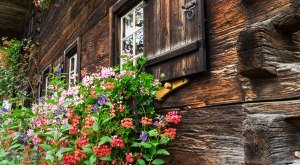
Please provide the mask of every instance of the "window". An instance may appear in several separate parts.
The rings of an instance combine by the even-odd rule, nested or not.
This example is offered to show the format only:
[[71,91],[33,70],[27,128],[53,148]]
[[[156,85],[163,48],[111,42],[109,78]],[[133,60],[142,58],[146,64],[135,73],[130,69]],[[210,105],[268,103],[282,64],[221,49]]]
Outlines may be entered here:
[[[122,52],[128,52],[133,55],[132,59],[135,63],[137,58],[143,55],[143,26],[144,18],[143,3],[140,3],[122,17],[121,18],[121,38],[120,42]],[[122,64],[122,59],[120,62],[121,66]]]
[[80,80],[80,45],[81,41],[79,37],[78,39],[73,42],[65,51],[64,53],[65,55],[65,62],[64,62],[66,67],[63,69],[65,69],[64,71],[66,74],[66,82],[70,85],[74,84]]
[[42,72],[40,80],[39,91],[39,95],[40,99],[42,97],[48,96],[48,87],[50,83],[50,77],[49,73],[51,72],[51,67],[52,67],[50,64],[49,66],[45,68]]
[[163,81],[167,81],[184,77],[207,71],[206,62],[205,40],[204,7],[204,0],[191,0],[187,1],[179,0],[143,0],[118,0],[110,9],[110,65],[115,66],[121,63],[119,56],[123,51],[129,52],[135,56],[131,59],[135,60],[143,54],[149,59],[145,67],[146,71],[153,74],[156,78],[160,78],[161,73],[165,74]]
[[76,82],[76,77],[78,76],[77,73],[77,53],[74,54],[74,55],[70,57],[68,65],[69,67],[67,68],[69,68],[68,73],[69,81],[68,79],[68,84],[75,84]]
[[122,65],[122,61],[120,59],[120,55],[124,52],[128,52],[134,55],[132,59],[135,63],[137,58],[144,54],[144,13],[144,3],[140,0],[120,0],[110,8],[110,38],[109,36],[110,42],[110,66]]

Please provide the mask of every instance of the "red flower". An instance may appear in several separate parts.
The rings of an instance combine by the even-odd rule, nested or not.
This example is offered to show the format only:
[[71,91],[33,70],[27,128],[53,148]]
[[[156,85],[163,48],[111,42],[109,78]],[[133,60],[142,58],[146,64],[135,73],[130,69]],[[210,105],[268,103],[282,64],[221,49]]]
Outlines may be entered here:
[[92,128],[92,127],[94,123],[94,119],[89,115],[88,114],[85,120],[85,123],[84,128]]
[[123,118],[125,119],[121,120],[121,125],[124,127],[128,129],[132,127],[133,126],[132,119],[133,118]]
[[82,148],[89,143],[89,139],[85,138],[87,137],[83,135],[84,136],[79,137],[78,140],[77,146],[78,148]]
[[7,134],[8,133],[9,134],[13,134],[14,132],[14,130],[8,130]]
[[112,148],[105,145],[100,145],[102,146],[93,146],[93,151],[99,158],[107,156],[111,154],[111,152]]
[[176,134],[176,129],[174,128],[168,128],[164,130],[164,135],[166,135],[166,136],[171,138],[175,138]]
[[78,116],[74,116],[71,120],[71,125],[74,127],[78,125],[79,123],[79,121],[80,117]]
[[142,125],[152,125],[152,119],[150,119],[146,117],[142,117],[142,122],[141,120]]
[[129,163],[133,163],[134,161],[132,153],[126,153],[126,161]]
[[125,146],[123,141],[122,138],[118,138],[117,136],[113,136],[112,138],[112,142],[110,144],[111,147],[118,147],[123,148]]
[[119,110],[121,112],[125,111],[124,110],[124,106],[120,105]]
[[177,111],[171,111],[173,112],[169,112],[166,116],[166,121],[169,123],[173,123],[178,124],[180,121],[182,116],[177,114]]
[[79,131],[80,130],[72,126],[69,130],[69,134],[74,135],[76,135]]
[[72,154],[67,154],[62,157],[62,162],[63,160],[62,164],[65,165],[75,164],[82,160],[86,158],[86,154],[83,150],[75,149],[74,153]]

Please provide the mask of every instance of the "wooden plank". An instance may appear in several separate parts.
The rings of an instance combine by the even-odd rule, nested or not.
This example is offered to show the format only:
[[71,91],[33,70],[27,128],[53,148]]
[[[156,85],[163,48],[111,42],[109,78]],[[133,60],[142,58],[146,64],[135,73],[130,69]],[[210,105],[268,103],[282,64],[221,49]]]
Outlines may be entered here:
[[167,149],[172,154],[166,158],[166,164],[179,165],[183,164],[186,165],[213,164],[243,164],[244,160],[243,135],[242,133],[243,123],[242,123],[245,118],[240,105],[233,105],[229,106],[222,106],[211,108],[176,108],[163,110],[159,111],[162,115],[169,111],[178,111],[179,114],[183,115],[181,123],[177,126],[177,136],[175,141],[168,145]]
[[185,55],[188,53],[195,51],[200,47],[202,42],[198,40],[198,41],[193,42],[182,46],[180,46],[171,50],[158,55],[159,56],[154,56],[150,57],[148,61],[147,62],[146,67],[149,66],[157,64],[165,61],[174,58]]
[[293,100],[289,101],[266,102],[245,104],[243,108],[247,114],[246,119],[244,122],[244,129],[245,155],[245,164],[294,164],[297,160],[294,155],[294,152],[299,150],[300,144],[298,140],[296,140],[300,138],[300,132],[299,125],[296,124],[300,122],[299,116],[300,100]]

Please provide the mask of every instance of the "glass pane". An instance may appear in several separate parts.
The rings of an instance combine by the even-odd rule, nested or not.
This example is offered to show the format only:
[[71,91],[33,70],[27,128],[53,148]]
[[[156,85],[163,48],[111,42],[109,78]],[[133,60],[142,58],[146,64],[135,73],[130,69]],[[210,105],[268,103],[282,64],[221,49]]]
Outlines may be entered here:
[[136,10],[135,14],[136,18],[135,25],[136,23],[136,29],[138,29],[142,27],[143,27],[144,17],[143,4],[139,5],[135,10]]
[[123,18],[123,38],[133,33],[134,32],[133,19],[133,14],[131,11],[127,16]]
[[130,52],[128,53],[133,54],[133,35],[130,36],[123,41],[123,51],[126,52]]
[[135,52],[136,50],[136,55],[144,53],[143,52],[143,30],[140,30],[136,32],[136,43],[135,43],[136,45],[135,50],[136,48]]
[[73,56],[70,60],[70,71],[73,71],[75,67],[74,65],[75,63],[75,58]]

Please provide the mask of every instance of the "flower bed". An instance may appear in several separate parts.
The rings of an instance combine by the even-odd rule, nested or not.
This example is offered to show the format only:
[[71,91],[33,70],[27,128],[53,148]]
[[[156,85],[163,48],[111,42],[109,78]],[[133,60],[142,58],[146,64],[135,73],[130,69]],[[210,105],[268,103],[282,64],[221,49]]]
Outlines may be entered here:
[[64,76],[61,73],[62,68],[57,68],[55,73],[52,76],[52,81],[48,92],[52,95],[41,100],[30,109],[22,108],[18,110],[9,111],[2,109],[1,117],[0,140],[0,164],[21,164],[62,164],[66,165],[75,164],[163,164],[165,160],[159,159],[160,155],[169,155],[168,151],[164,149],[165,145],[175,138],[176,134],[176,130],[173,126],[180,122],[181,116],[175,112],[170,112],[164,116],[156,113],[153,106],[153,99],[156,92],[160,89],[161,85],[158,80],[155,80],[152,75],[142,72],[142,67],[146,60],[142,58],[136,66],[133,66],[131,62],[126,62],[121,70],[103,67],[93,74],[88,74],[84,70],[82,82],[65,90],[67,85],[63,80]]

